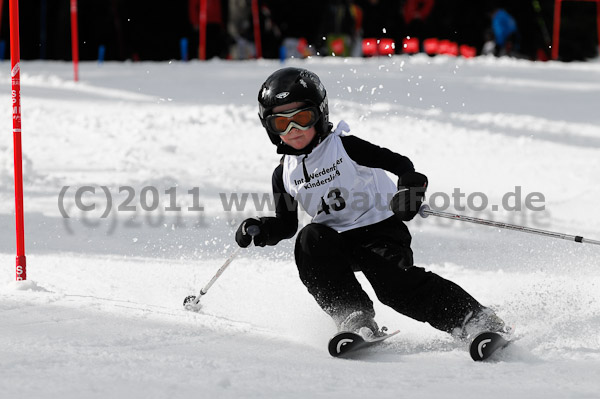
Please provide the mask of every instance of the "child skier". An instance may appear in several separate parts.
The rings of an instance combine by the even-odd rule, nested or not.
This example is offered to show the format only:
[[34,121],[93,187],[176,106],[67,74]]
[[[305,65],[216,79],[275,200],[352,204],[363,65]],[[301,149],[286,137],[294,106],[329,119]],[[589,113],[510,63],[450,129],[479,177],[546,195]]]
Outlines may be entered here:
[[[316,74],[301,68],[283,68],[269,76],[258,92],[259,117],[278,153],[284,154],[271,179],[276,208],[275,216],[245,219],[239,227],[235,239],[239,246],[246,247],[253,241],[256,246],[274,245],[294,235],[298,227],[297,207],[299,202],[313,221],[301,229],[296,238],[295,259],[301,280],[323,310],[332,317],[339,330],[378,336],[382,334],[375,321],[373,303],[357,280],[354,273],[360,270],[367,277],[380,301],[400,313],[463,339],[482,331],[504,331],[504,322],[456,284],[413,264],[410,233],[403,221],[414,219],[423,200],[428,181],[426,175],[416,172],[409,158],[350,135],[343,135],[350,129],[342,120],[335,130],[329,122],[328,102],[325,88]],[[260,233],[253,237],[246,230],[253,225],[260,227]],[[399,176],[397,185],[388,177],[385,170]]]

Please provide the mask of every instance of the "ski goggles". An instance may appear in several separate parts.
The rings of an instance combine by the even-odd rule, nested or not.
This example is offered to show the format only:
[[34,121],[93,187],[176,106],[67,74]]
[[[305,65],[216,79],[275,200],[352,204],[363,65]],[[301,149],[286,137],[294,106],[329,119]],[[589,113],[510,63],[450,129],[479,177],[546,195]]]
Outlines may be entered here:
[[306,108],[303,108],[270,115],[266,118],[266,125],[270,131],[281,136],[287,135],[292,128],[297,128],[304,131],[309,129],[315,125],[318,119],[318,113],[316,107],[310,107]]

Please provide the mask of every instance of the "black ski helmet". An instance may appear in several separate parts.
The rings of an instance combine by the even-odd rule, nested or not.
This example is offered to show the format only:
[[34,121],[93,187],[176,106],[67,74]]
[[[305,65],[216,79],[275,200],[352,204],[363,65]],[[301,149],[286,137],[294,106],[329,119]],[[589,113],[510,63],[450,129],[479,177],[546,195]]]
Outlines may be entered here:
[[328,101],[325,88],[316,74],[305,69],[292,67],[288,67],[278,70],[270,75],[262,85],[258,93],[259,111],[259,117],[269,136],[272,143],[278,146],[278,153],[294,153],[294,150],[283,144],[280,136],[269,131],[266,122],[266,118],[273,113],[272,111],[275,107],[295,102],[302,102],[309,106],[315,106],[318,111],[318,118],[315,127],[317,133],[313,141],[307,150],[311,150],[321,140],[328,135],[333,126],[329,122]]

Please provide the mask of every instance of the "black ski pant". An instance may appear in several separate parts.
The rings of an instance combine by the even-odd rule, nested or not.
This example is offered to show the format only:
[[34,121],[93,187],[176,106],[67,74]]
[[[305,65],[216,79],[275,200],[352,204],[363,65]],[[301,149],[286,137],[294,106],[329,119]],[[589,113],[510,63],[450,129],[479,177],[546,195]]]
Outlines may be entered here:
[[429,324],[440,330],[450,332],[456,327],[460,327],[469,311],[478,312],[483,306],[458,285],[422,268],[413,265],[410,234],[406,226],[394,216],[382,222],[340,233],[322,224],[312,223],[304,227],[298,234],[295,247],[295,258],[301,280],[323,310],[331,316],[338,326],[352,312],[362,310],[374,316],[373,303],[356,279],[355,271],[362,271],[372,286],[380,302],[409,317]]

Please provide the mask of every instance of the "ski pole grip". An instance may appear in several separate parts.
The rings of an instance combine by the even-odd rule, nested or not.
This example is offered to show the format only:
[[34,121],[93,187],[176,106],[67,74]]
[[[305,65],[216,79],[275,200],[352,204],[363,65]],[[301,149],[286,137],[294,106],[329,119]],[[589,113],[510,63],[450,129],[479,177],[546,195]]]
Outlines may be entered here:
[[260,234],[260,227],[255,225],[251,225],[246,228],[246,231],[250,236],[254,237]]

